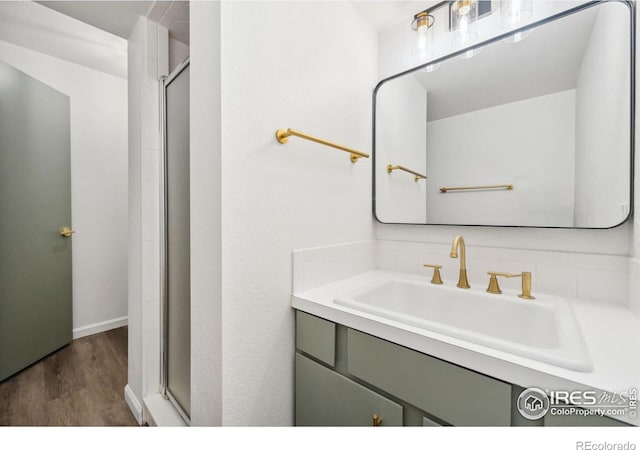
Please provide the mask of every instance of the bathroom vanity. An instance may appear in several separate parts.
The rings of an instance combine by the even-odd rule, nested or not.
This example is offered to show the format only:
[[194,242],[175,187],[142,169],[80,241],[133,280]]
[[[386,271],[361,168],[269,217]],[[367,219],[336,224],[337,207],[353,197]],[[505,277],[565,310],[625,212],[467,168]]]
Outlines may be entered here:
[[[480,333],[460,335],[419,323],[407,324],[400,316],[356,308],[345,303],[344,298],[356,298],[368,285],[377,289],[389,280],[428,284],[428,280],[417,276],[383,271],[371,271],[293,295],[292,304],[296,310],[296,424],[300,426],[322,425],[327,426],[436,426],[445,425],[468,426],[612,426],[637,425],[637,420],[627,416],[615,418],[595,415],[564,415],[547,413],[542,419],[530,420],[523,417],[516,408],[518,397],[526,388],[535,387],[548,391],[560,391],[618,392],[637,386],[640,365],[624,355],[638,346],[637,319],[626,310],[584,302],[568,302],[578,326],[573,332],[582,333],[586,362],[562,364],[561,357],[545,360],[535,353],[518,352],[492,342],[493,337]],[[535,301],[520,300],[514,292],[506,292],[501,296],[507,308],[513,304],[522,304],[529,308],[536,308]],[[617,336],[603,337],[599,324],[613,319],[620,325]],[[562,337],[554,345],[542,338],[530,344],[534,348],[540,341],[541,352],[566,345]],[[462,290],[450,287],[462,296],[492,296],[481,289]],[[618,338],[625,332],[629,339],[622,343]],[[618,346],[615,354],[607,350],[612,344]],[[387,296],[390,304],[398,302]],[[446,301],[455,302],[451,296]]]
[[[503,265],[492,252],[477,264],[488,278],[468,281],[464,240],[458,234],[448,255],[461,263],[457,285],[450,278],[443,284],[439,271],[447,257],[440,250],[407,252],[407,264],[395,266],[399,272],[374,270],[372,266],[384,267],[372,252],[350,255],[345,244],[327,261],[319,263],[320,248],[313,259],[294,252],[292,307],[296,309],[296,425],[618,426],[639,424],[636,396],[640,381],[640,361],[635,356],[640,345],[640,320],[623,305],[588,300],[590,293],[575,288],[564,296],[532,291],[532,279],[546,280],[538,284],[551,292],[565,281],[553,271],[564,269],[551,255],[542,266],[530,261],[516,265],[511,256]],[[449,28],[433,36],[434,48],[443,56],[380,81],[374,92],[373,201],[375,218],[382,224],[465,225],[602,229],[622,225],[631,215],[634,126],[635,44],[635,5],[626,1],[593,1],[547,16],[538,11],[535,20],[493,29],[491,14],[478,25],[487,40],[448,54]],[[414,16],[428,29],[435,23],[447,21],[441,10],[453,11],[459,2],[442,2]],[[520,278],[521,290],[503,292],[498,284],[507,278]],[[434,270],[432,280],[415,274],[418,263]],[[566,282],[577,284],[575,271],[566,270]],[[613,289],[609,294],[615,302],[627,295]],[[352,272],[338,277],[342,265]],[[616,88],[600,96],[604,85]]]

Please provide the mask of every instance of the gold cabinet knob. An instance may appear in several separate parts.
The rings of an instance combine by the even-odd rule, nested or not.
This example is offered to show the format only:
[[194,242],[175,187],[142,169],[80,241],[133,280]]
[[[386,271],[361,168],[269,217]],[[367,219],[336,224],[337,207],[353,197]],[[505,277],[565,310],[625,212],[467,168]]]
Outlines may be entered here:
[[372,419],[372,426],[376,427],[381,425],[382,421],[382,417],[377,414],[373,414]]
[[75,230],[73,230],[69,227],[64,227],[59,230],[59,234],[63,237],[67,237],[65,238],[71,237],[72,234],[75,233]]

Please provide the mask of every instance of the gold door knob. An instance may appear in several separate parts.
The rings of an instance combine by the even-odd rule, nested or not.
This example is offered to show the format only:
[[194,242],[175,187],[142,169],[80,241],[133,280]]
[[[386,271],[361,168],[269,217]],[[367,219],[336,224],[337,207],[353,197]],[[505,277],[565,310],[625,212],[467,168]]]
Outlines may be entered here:
[[382,417],[381,417],[377,414],[373,414],[372,419],[372,426],[376,427],[381,425],[382,421]]
[[67,237],[71,237],[72,234],[75,233],[75,230],[73,230],[69,227],[64,227],[59,230],[59,234],[64,237],[69,238]]

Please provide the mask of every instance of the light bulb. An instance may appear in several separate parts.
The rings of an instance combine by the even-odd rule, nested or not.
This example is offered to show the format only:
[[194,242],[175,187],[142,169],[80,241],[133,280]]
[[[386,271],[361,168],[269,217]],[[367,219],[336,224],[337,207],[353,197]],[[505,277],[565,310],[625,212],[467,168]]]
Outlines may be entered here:
[[533,12],[533,4],[532,0],[502,0],[500,8],[502,17],[501,24],[502,28],[508,28],[515,27],[531,19]]
[[471,10],[472,2],[471,0],[459,0],[457,3],[457,9],[458,13],[460,16],[464,16],[468,14]]

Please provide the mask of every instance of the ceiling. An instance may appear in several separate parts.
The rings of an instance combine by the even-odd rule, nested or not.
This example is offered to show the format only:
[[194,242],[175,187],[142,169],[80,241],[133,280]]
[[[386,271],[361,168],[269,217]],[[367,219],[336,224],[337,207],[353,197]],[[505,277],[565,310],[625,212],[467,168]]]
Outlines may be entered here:
[[35,2],[69,16],[125,39],[127,39],[136,21],[139,16],[146,16],[150,10],[154,2],[150,1],[68,1],[48,0]]
[[357,10],[361,13],[376,31],[381,31],[391,27],[403,21],[410,21],[415,14],[439,3],[439,0],[403,1],[361,1],[355,0],[351,2]]
[[[171,37],[185,44],[189,45],[189,2],[175,0],[171,1],[89,0],[74,0],[70,1],[54,0],[41,0],[36,2],[59,12],[122,38],[127,39],[138,17],[145,16],[168,29]],[[384,30],[410,18],[418,12],[438,3],[438,0],[382,1],[374,0],[370,1],[352,0],[353,5],[377,31]]]
[[139,16],[147,16],[153,21],[167,28],[171,37],[189,45],[189,16],[188,1],[134,1],[112,0],[108,1],[90,0],[61,1],[56,0],[45,0],[38,3],[66,15],[125,39],[128,38]]

